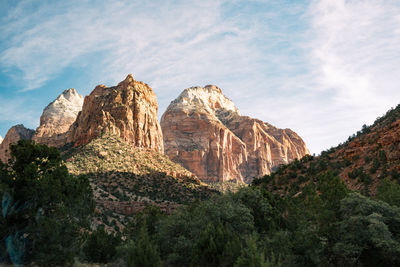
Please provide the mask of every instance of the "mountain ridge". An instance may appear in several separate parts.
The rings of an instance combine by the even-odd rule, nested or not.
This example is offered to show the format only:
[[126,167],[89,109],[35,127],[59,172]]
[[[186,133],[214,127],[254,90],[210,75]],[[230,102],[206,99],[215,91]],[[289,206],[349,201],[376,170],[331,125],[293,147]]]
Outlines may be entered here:
[[167,108],[161,119],[161,126],[163,130],[164,138],[165,153],[174,161],[181,164],[194,173],[203,181],[216,182],[235,181],[239,183],[250,183],[254,177],[259,177],[271,172],[277,166],[301,157],[309,153],[304,142],[299,136],[289,129],[279,129],[267,123],[246,116],[242,116],[232,101],[223,94],[221,89],[213,84],[202,87],[197,86],[185,89]]

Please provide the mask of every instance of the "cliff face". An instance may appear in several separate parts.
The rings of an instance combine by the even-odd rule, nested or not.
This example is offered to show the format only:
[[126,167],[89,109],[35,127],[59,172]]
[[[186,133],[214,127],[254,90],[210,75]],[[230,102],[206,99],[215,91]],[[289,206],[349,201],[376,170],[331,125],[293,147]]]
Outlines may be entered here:
[[255,177],[259,177],[270,173],[272,169],[282,164],[286,164],[296,159],[298,159],[309,153],[304,142],[296,133],[289,129],[279,129],[271,125],[260,120],[251,118],[246,116],[236,116],[231,119],[224,121],[228,128],[246,144],[247,157],[248,157],[247,163],[246,178],[245,182],[251,182],[251,179]]
[[25,128],[23,125],[18,125],[11,127],[8,131],[3,141],[1,142],[0,147],[0,160],[6,163],[10,156],[9,145],[17,142],[20,140],[28,140],[32,139],[34,132],[33,130]]
[[2,136],[0,136],[0,146],[3,140]]
[[201,179],[208,182],[234,180],[249,183],[254,178],[270,173],[273,168],[279,165],[301,157],[309,153],[303,140],[295,133],[288,129],[280,129],[256,119],[241,115],[232,102],[222,94],[221,88],[210,85],[205,87],[194,87],[186,89],[178,98],[171,103],[162,117],[161,121],[164,137],[165,152],[172,160],[181,164],[194,173]]
[[79,112],[82,110],[83,98],[75,89],[68,89],[61,94],[51,103],[45,108],[40,119],[40,125],[37,129],[33,137],[33,141],[51,146],[59,147],[64,145],[66,143],[67,133],[70,127],[75,121]]
[[116,86],[109,88],[103,85],[97,86],[90,95],[85,97],[82,110],[78,115],[76,121],[72,124],[67,137],[67,142],[78,146],[86,144],[91,140],[105,133],[111,133],[121,138],[126,142],[131,144],[136,147],[140,147],[156,151],[163,153],[163,142],[161,128],[158,122],[157,113],[158,107],[156,97],[152,89],[145,83],[134,80],[132,75],[128,75],[125,80],[120,83]]

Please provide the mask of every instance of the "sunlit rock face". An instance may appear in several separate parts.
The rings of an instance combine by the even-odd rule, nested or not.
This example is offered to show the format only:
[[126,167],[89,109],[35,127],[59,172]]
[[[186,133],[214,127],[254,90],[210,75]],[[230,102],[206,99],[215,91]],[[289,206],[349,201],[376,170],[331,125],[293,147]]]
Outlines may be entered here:
[[107,87],[104,85],[97,86],[89,95],[85,97],[82,109],[73,125],[70,128],[68,135],[67,142],[78,146],[86,144],[95,138],[105,133],[111,133],[121,138],[126,142],[138,147],[163,153],[163,140],[161,128],[157,116],[158,108],[156,96],[153,91],[147,84],[135,80],[130,73],[125,80],[113,87]]
[[0,136],[0,146],[3,140],[2,136]]
[[163,132],[165,153],[174,161],[181,164],[196,175],[202,180],[208,182],[219,182],[231,180],[241,182],[250,183],[254,177],[258,177],[270,173],[273,168],[299,158],[309,153],[303,140],[294,132],[289,129],[279,129],[267,123],[246,116],[242,116],[231,100],[224,96],[220,88],[213,85],[202,87],[192,87],[183,91],[180,96],[171,103],[162,117],[161,124]]
[[10,152],[9,148],[10,144],[14,144],[18,142],[20,140],[31,140],[33,136],[34,132],[34,130],[28,129],[26,128],[22,125],[15,125],[9,129],[3,141],[1,142],[0,147],[0,160],[4,162],[7,162],[10,157]]
[[72,88],[65,91],[61,94],[45,108],[40,119],[40,125],[37,129],[33,137],[33,141],[51,146],[59,147],[64,145],[66,143],[67,133],[70,127],[75,121],[79,112],[82,110],[83,100],[83,95],[78,94],[76,90]]

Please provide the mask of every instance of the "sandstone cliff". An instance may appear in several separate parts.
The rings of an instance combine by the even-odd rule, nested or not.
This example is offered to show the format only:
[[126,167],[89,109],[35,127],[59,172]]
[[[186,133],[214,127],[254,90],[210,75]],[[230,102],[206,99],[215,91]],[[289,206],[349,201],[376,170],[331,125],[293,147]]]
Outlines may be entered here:
[[20,140],[28,140],[32,139],[34,132],[33,130],[25,128],[23,125],[18,125],[11,127],[8,131],[3,141],[1,142],[0,147],[0,160],[6,163],[10,156],[9,146],[19,141]]
[[162,117],[161,121],[164,137],[165,152],[172,160],[181,164],[204,181],[211,182],[232,180],[247,183],[251,182],[254,177],[258,177],[269,173],[280,164],[284,164],[309,153],[303,140],[295,133],[288,129],[279,129],[267,123],[246,116],[242,116],[232,102],[224,96],[220,88],[212,85],[204,87],[192,87],[184,90],[180,96],[171,103]]
[[136,147],[144,148],[163,153],[163,141],[161,129],[158,121],[157,114],[158,107],[156,97],[152,89],[145,83],[134,80],[133,75],[128,75],[125,80],[121,82],[116,86],[109,88],[103,85],[97,86],[90,95],[85,97],[82,110],[78,115],[76,121],[72,124],[67,137],[67,142],[73,143],[75,147],[85,144],[105,133],[111,133],[121,138],[126,142],[131,144]]
[[0,136],[0,146],[3,140],[2,136]]
[[83,97],[73,88],[65,91],[61,94],[51,103],[45,108],[40,119],[40,125],[37,129],[33,137],[33,141],[51,146],[59,147],[63,146],[66,142],[67,133],[70,127],[75,121],[79,112],[81,111],[83,103]]

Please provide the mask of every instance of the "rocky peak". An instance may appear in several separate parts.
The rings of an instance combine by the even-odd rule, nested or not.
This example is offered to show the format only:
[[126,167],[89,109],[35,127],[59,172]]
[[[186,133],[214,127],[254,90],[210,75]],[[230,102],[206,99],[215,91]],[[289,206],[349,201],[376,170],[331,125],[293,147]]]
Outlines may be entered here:
[[217,116],[220,114],[233,114],[240,115],[239,111],[235,106],[233,102],[225,96],[220,88],[214,85],[207,85],[204,87],[197,86],[195,87],[191,87],[183,91],[178,98],[172,101],[168,109],[172,110],[175,109],[179,110],[180,109],[189,111],[190,110],[202,111]]
[[213,85],[208,85],[204,87],[193,87],[186,89],[171,103],[162,117],[161,122],[164,138],[165,153],[174,161],[181,164],[205,182],[218,182],[230,180],[249,183],[252,179],[269,173],[277,166],[302,157],[309,153],[303,140],[295,133],[288,129],[279,129],[260,120],[241,115],[231,100],[224,96],[221,89]]
[[31,140],[34,133],[34,131],[30,129],[23,127],[25,126],[21,124],[13,126],[9,129],[3,141],[1,142],[0,147],[0,160],[4,162],[5,162],[9,159],[10,155],[9,147],[11,143],[12,144],[16,143],[20,140]]
[[158,108],[156,96],[153,91],[147,84],[135,80],[130,73],[125,79],[116,86],[110,87],[103,85],[96,86],[90,95],[85,97],[82,110],[79,114],[75,122],[71,127],[66,141],[78,146],[86,144],[105,133],[109,133],[113,134],[134,146],[157,151],[163,153],[163,141],[161,129],[158,121],[157,114]]
[[0,146],[3,140],[2,136],[0,136]]
[[83,97],[73,88],[66,90],[45,108],[40,119],[40,125],[37,129],[33,138],[36,142],[43,143],[50,146],[61,146],[65,144],[66,134],[70,127],[76,119],[79,112],[81,111],[83,102]]

